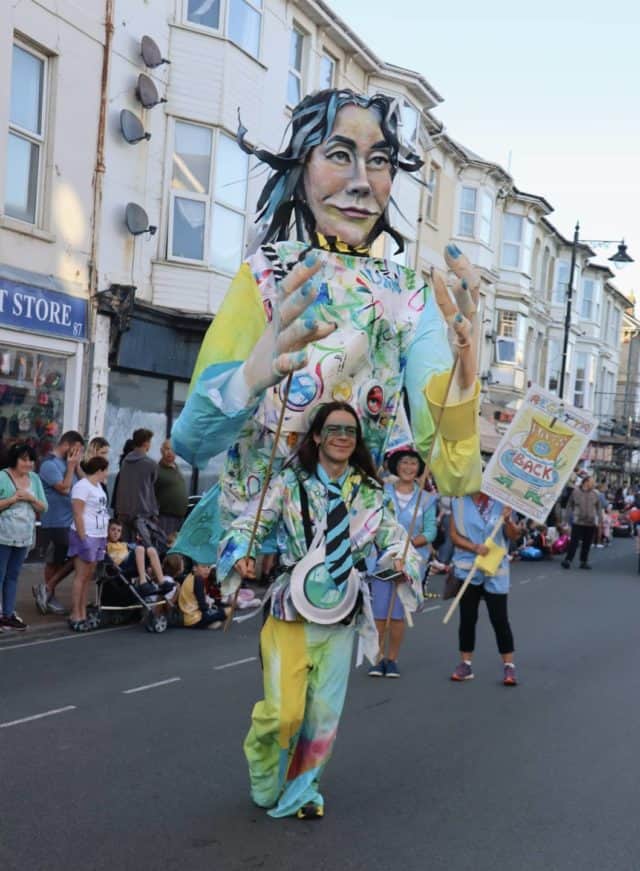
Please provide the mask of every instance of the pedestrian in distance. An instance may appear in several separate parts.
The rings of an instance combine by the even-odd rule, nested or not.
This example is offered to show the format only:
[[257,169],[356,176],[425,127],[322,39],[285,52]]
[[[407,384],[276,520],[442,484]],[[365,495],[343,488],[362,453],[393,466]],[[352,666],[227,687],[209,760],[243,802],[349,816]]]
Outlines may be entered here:
[[141,428],[134,431],[132,438],[134,447],[123,459],[120,470],[116,496],[116,516],[123,524],[123,538],[128,541],[135,541],[137,534],[136,523],[138,519],[156,520],[158,513],[158,505],[155,493],[155,486],[157,475],[157,463],[148,456],[153,436],[153,432],[145,428]]
[[[388,459],[388,470],[397,480],[385,485],[385,491],[392,500],[399,523],[408,531],[412,524],[417,502],[419,502],[411,543],[421,557],[421,574],[425,576],[430,557],[430,544],[435,538],[437,530],[436,517],[436,496],[421,489],[417,482],[424,472],[425,465],[419,454],[408,446],[394,451]],[[393,594],[395,584],[393,580],[385,580],[373,575],[371,579],[372,606],[380,643],[380,648],[383,658],[368,671],[369,676],[395,678],[401,677],[397,663],[406,628],[404,607],[398,596]],[[389,637],[388,657],[383,656],[387,633]],[[372,558],[375,564],[375,554]]]
[[42,484],[34,469],[36,453],[30,445],[15,443],[8,451],[7,466],[0,474],[0,630],[25,630],[28,626],[15,612],[18,582],[21,569],[34,540],[37,515],[47,510],[47,503]]
[[[450,678],[458,683],[473,679],[472,661],[475,648],[476,627],[480,602],[484,599],[503,663],[502,681],[505,686],[515,686],[517,681],[514,659],[514,640],[508,616],[508,595],[510,584],[510,569],[509,560],[505,552],[495,574],[491,575],[477,569],[460,602],[459,645],[460,661]],[[502,513],[504,521],[494,540],[496,545],[506,550],[507,540],[516,540],[520,534],[519,526],[513,521],[511,509],[492,499],[479,491],[473,495],[452,499],[451,536],[454,546],[453,566],[456,578],[463,581],[472,567],[476,557],[489,555],[489,548],[486,543]]]
[[183,476],[176,464],[176,457],[169,439],[165,439],[161,446],[161,458],[158,464],[155,485],[155,492],[159,511],[158,524],[168,536],[178,532],[187,513],[188,505],[188,497],[186,484]]
[[69,532],[72,520],[71,490],[82,474],[80,467],[85,442],[81,433],[71,430],[64,433],[51,454],[42,461],[39,472],[48,506],[41,519],[42,540],[46,547],[45,556],[44,581],[31,589],[38,609],[41,613],[65,614],[65,609],[55,596],[55,590],[59,583],[73,571],[73,560],[68,558]]
[[75,484],[71,493],[73,516],[69,538],[69,557],[73,558],[75,571],[72,589],[72,608],[69,621],[70,628],[78,633],[90,630],[90,625],[87,621],[87,605],[89,585],[95,573],[96,564],[104,558],[109,516],[107,498],[101,485],[107,478],[108,461],[101,457],[94,457],[85,464],[86,476]]
[[[244,748],[249,766],[252,800],[275,818],[293,816],[304,821],[324,817],[324,799],[319,790],[319,781],[332,750],[345,698],[357,625],[371,661],[376,661],[379,645],[368,597],[365,560],[375,545],[397,574],[398,592],[408,610],[414,610],[422,599],[420,557],[410,545],[404,565],[399,560],[407,535],[396,519],[365,444],[356,411],[346,403],[333,401],[319,408],[292,461],[272,482],[266,493],[263,510],[256,525],[255,509],[237,518],[221,540],[217,572],[224,594],[255,573],[253,552],[259,552],[262,541],[276,528],[283,571],[272,588],[269,615],[261,631],[260,645],[263,670],[264,699],[256,704]],[[248,552],[252,539],[256,550]]]
[[564,569],[570,569],[573,558],[580,546],[580,568],[588,570],[592,568],[588,561],[589,552],[602,516],[602,506],[599,493],[594,487],[593,478],[587,475],[582,478],[579,486],[575,487],[568,502],[568,508],[573,520],[571,528],[571,537],[568,550],[565,558],[561,564]]

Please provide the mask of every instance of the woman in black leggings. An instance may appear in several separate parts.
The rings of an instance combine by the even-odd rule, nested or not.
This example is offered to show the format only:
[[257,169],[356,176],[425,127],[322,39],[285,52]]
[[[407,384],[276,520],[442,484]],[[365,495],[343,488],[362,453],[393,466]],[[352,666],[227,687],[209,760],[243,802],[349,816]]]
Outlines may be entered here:
[[490,575],[477,571],[460,601],[459,645],[461,660],[451,676],[453,681],[465,681],[473,678],[472,659],[475,646],[475,633],[480,601],[485,600],[490,620],[496,636],[497,645],[503,661],[503,683],[507,686],[517,685],[516,669],[513,661],[514,647],[513,637],[508,617],[507,601],[510,581],[509,562],[506,553],[506,539],[516,539],[520,530],[511,517],[511,510],[482,493],[476,493],[469,496],[453,499],[450,526],[451,537],[454,547],[453,565],[456,577],[463,581],[472,566],[476,556],[488,554],[489,550],[485,543],[502,513],[504,520],[500,531],[494,538],[496,544],[505,548],[505,554],[495,574]]

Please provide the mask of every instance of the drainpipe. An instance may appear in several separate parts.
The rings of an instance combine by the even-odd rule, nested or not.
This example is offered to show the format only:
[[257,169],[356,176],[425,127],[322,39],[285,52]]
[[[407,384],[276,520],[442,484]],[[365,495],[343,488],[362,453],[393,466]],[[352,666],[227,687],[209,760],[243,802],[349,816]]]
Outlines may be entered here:
[[114,30],[114,0],[105,0],[105,37],[103,51],[98,128],[96,150],[96,161],[93,178],[93,191],[89,267],[89,359],[86,391],[85,434],[90,436],[93,389],[92,384],[94,371],[95,349],[95,334],[97,318],[99,272],[98,267],[98,251],[102,210],[103,186],[105,170],[104,153],[108,100],[108,89],[112,42]]

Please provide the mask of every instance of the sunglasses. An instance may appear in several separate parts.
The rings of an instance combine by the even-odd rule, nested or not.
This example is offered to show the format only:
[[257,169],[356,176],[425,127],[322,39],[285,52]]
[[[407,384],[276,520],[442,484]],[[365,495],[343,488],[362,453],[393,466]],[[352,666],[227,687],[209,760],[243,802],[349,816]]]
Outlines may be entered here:
[[353,439],[357,438],[358,431],[356,426],[348,425],[327,425],[322,428],[322,433],[325,437],[330,436],[344,436]]

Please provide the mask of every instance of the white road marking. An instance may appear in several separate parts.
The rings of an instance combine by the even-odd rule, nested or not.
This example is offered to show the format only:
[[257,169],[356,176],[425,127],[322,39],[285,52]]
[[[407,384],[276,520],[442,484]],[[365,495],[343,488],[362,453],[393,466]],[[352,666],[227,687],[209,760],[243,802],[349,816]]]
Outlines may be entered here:
[[243,659],[235,661],[229,663],[214,667],[214,670],[221,670],[247,663],[252,662],[257,660],[257,657],[254,656]]
[[122,691],[124,695],[125,694],[131,694],[162,686],[176,682],[180,681],[182,679],[179,677],[174,677],[167,680],[156,682],[150,684],[137,687]]
[[90,638],[100,635],[107,632],[114,632],[133,629],[133,625],[120,627],[107,628],[100,630],[95,630],[83,633],[76,633],[48,639],[44,639],[36,641],[6,645],[0,642],[0,653],[8,650],[12,650],[20,648],[24,648],[57,642]]
[[58,709],[53,709],[42,713],[19,719],[3,723],[0,724],[0,729],[5,728],[41,719],[76,709],[76,706],[71,705]]
[[425,609],[423,609],[422,613],[428,613],[433,611],[438,610],[443,606],[440,605],[436,605]]
[[526,584],[530,583],[532,579],[525,579],[520,581],[520,584]]

